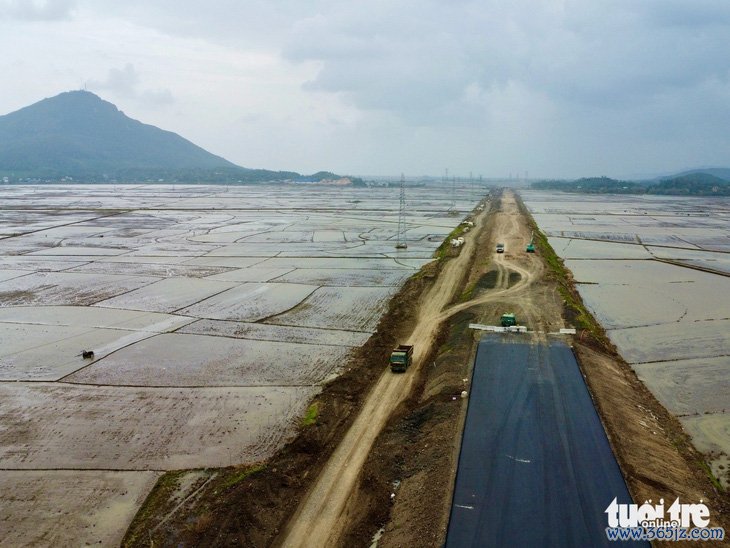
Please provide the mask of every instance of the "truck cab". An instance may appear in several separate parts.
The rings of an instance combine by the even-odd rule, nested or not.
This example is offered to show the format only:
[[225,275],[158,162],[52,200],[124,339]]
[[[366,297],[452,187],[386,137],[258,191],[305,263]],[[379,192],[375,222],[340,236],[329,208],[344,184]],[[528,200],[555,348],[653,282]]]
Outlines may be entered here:
[[514,313],[503,313],[500,319],[501,327],[506,327],[515,326],[517,323],[517,321]]

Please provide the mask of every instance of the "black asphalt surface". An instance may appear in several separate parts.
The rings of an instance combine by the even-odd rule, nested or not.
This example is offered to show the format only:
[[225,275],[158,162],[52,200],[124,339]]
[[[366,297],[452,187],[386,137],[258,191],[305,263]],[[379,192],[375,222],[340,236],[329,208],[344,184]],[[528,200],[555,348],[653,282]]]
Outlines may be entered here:
[[561,341],[544,344],[530,344],[514,335],[491,335],[480,342],[475,363],[446,544],[446,548],[487,547],[532,547],[649,546],[648,543],[609,542],[606,536],[607,518],[605,510],[616,496],[620,504],[632,501],[571,349]]

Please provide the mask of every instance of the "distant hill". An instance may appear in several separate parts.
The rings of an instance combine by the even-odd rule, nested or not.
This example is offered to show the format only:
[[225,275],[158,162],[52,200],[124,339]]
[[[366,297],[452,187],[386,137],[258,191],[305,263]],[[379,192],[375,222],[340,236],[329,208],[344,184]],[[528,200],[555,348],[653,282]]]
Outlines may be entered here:
[[177,134],[129,118],[114,105],[87,91],[71,91],[43,100],[14,112],[0,117],[0,176],[9,177],[11,181],[71,178],[80,181],[129,181],[152,180],[203,182],[239,182],[297,179],[301,177],[298,173],[248,169],[236,165],[201,148]]
[[688,175],[703,174],[710,175],[726,181],[730,181],[730,168],[724,168],[718,167],[716,168],[698,168],[684,171],[673,175],[658,177],[657,179],[661,180],[672,179]]
[[697,171],[667,179],[664,179],[648,188],[648,192],[652,194],[681,195],[705,196],[718,195],[726,196],[730,195],[730,182],[724,179],[701,171]]
[[531,184],[532,188],[543,190],[555,190],[567,192],[599,194],[647,194],[693,196],[730,196],[730,182],[710,174],[701,172],[693,172],[688,174],[663,179],[658,182],[645,182],[641,183],[611,179],[606,177],[586,178],[571,181],[557,180],[539,181]]
[[572,181],[552,180],[535,182],[531,184],[531,188],[546,190],[557,190],[567,192],[590,193],[635,194],[645,192],[645,187],[638,183],[634,182],[618,180],[606,177],[592,177],[579,179]]

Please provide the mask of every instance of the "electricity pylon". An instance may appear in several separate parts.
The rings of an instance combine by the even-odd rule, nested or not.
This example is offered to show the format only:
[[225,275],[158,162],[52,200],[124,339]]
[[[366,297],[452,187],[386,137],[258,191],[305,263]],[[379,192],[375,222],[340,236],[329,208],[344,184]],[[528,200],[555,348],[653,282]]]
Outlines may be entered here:
[[405,198],[405,178],[402,173],[400,183],[400,197],[399,212],[398,227],[396,249],[407,249],[406,236],[405,209],[406,205]]

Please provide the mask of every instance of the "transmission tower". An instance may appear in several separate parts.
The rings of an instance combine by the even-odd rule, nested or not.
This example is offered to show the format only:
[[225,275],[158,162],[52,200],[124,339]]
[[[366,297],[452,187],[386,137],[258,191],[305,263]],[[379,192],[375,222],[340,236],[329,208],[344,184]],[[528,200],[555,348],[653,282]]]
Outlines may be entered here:
[[[448,168],[445,168],[445,173],[442,180],[442,187],[444,191],[446,191],[448,182]],[[450,203],[448,208],[447,211],[450,212],[453,208],[453,204]]]
[[456,176],[452,177],[451,196],[451,201],[449,210],[451,214],[455,214],[457,213],[456,208]]
[[406,202],[405,201],[405,178],[402,173],[400,181],[400,196],[399,213],[397,237],[396,249],[406,249],[407,247],[405,232],[406,232],[405,215]]

